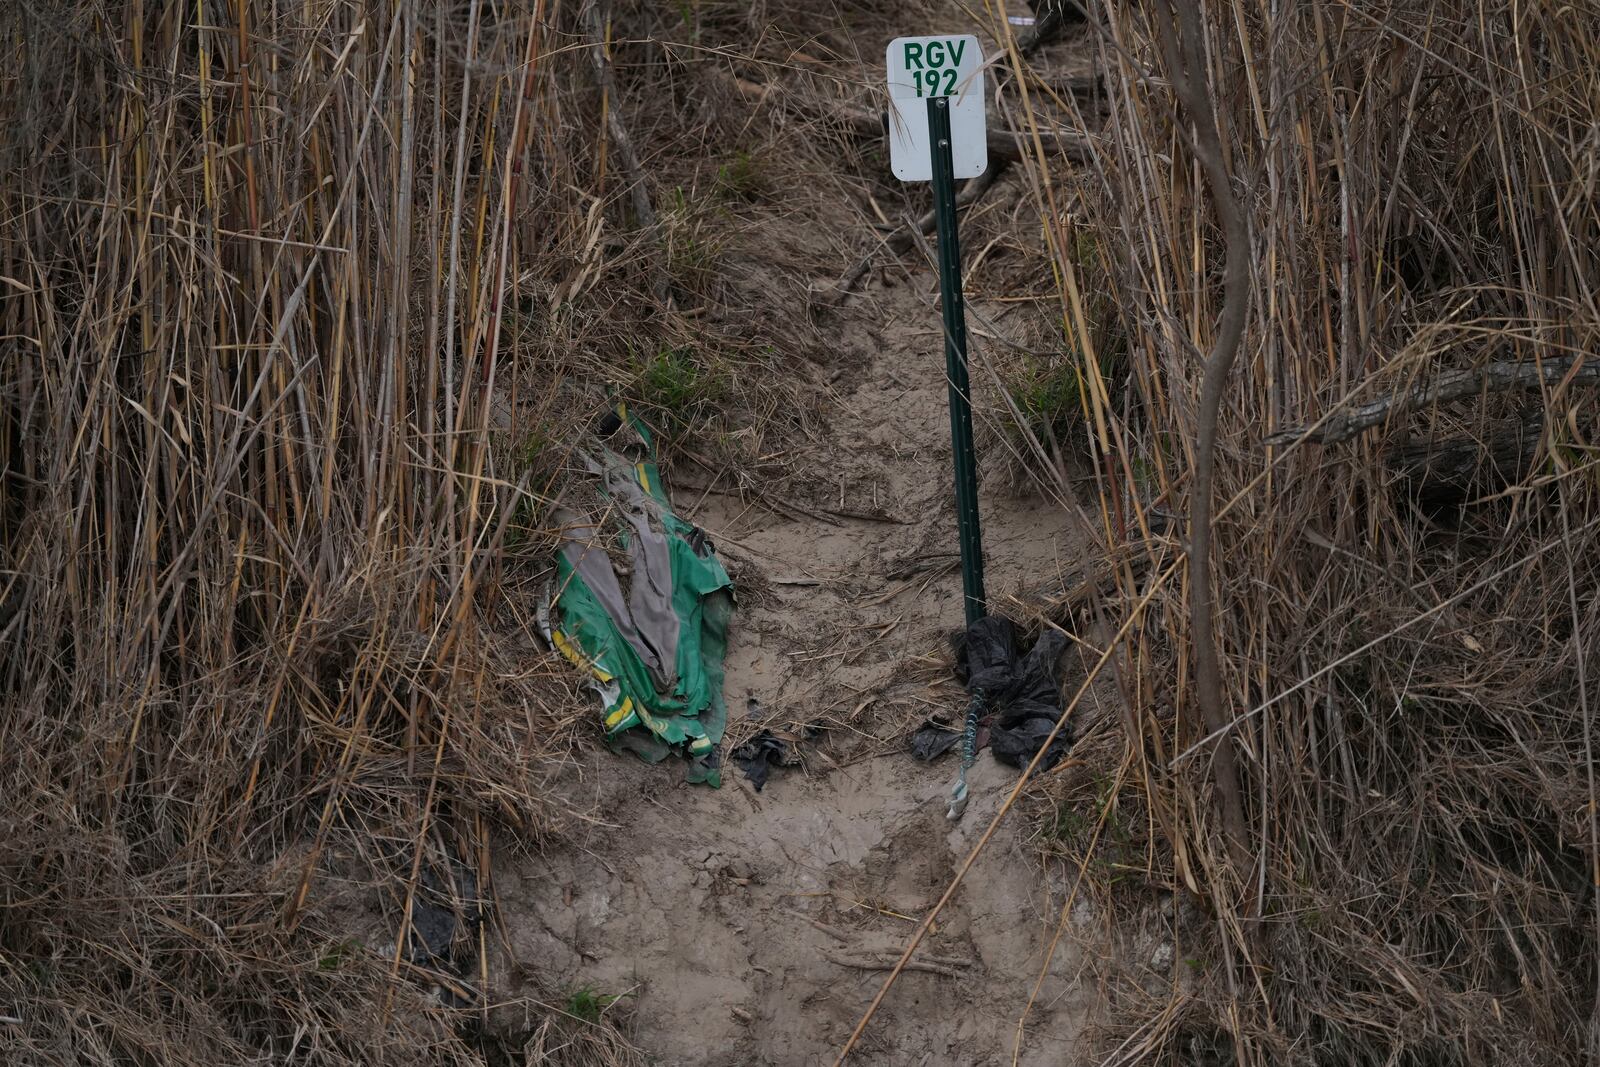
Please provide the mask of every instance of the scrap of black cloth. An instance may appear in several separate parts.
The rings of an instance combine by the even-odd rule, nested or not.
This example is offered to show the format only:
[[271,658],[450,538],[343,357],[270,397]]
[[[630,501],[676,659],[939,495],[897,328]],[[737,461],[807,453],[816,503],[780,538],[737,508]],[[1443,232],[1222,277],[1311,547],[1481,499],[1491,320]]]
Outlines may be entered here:
[[[1025,767],[1041,749],[1062,715],[1058,665],[1068,640],[1058,629],[1046,629],[1029,650],[1021,651],[1014,622],[1001,616],[988,616],[972,624],[960,640],[957,652],[957,673],[972,694],[981,692],[994,717],[989,739],[994,758],[1013,767]],[[1045,770],[1059,762],[1071,747],[1073,736],[1070,722],[1062,727],[1041,762]]]
[[430,862],[421,867],[417,886],[411,898],[410,922],[406,924],[405,956],[414,965],[451,967],[453,950],[458,939],[475,931],[482,920],[482,902],[479,898],[476,872],[452,856],[442,864]]
[[930,720],[917,730],[913,735],[910,742],[910,751],[914,758],[926,762],[934,760],[955,746],[961,737],[961,732]]
[[[732,751],[730,757],[742,770],[757,792],[761,791],[769,778],[772,768],[792,766],[800,763],[799,742],[803,739],[809,740],[821,732],[816,726],[806,726],[799,732],[771,727],[762,730],[752,738]],[[763,708],[757,698],[749,697],[747,704],[746,720],[772,720],[771,713]]]
[[732,750],[731,758],[743,771],[758,793],[764,788],[773,767],[789,766],[799,762],[797,755],[788,741],[764,730],[749,741]]

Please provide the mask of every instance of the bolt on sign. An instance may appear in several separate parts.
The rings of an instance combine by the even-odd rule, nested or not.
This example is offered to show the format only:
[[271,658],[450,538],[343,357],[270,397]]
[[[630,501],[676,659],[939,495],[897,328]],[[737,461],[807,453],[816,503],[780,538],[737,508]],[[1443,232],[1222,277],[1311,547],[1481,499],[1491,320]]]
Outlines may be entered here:
[[932,181],[933,171],[926,100],[937,98],[949,98],[953,176],[958,179],[978,177],[988,166],[981,48],[973,35],[898,37],[887,46],[886,62],[891,107],[889,136],[892,172],[902,181]]

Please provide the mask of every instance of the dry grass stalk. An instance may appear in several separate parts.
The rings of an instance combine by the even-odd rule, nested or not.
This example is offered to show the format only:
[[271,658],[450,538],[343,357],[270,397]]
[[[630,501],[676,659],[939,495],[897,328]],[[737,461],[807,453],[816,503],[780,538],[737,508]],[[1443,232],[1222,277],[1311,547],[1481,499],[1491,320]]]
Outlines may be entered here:
[[[549,542],[537,519],[561,457],[559,436],[531,458],[522,436],[558,403],[596,404],[596,394],[562,397],[573,366],[548,360],[567,340],[527,321],[578,264],[592,264],[588,175],[573,168],[588,101],[561,88],[584,71],[570,21],[504,6],[131,0],[105,8],[57,2],[6,6],[0,152],[0,439],[2,443],[0,637],[5,767],[0,773],[0,993],[21,1021],[7,1024],[8,1062],[202,1064],[291,1058],[323,1064],[468,1063],[518,1051],[527,1034],[485,1028],[489,925],[472,922],[484,903],[468,893],[449,987],[480,991],[467,1009],[432,998],[406,951],[405,919],[428,880],[459,866],[490,887],[490,826],[538,836],[557,816],[538,786],[573,738],[565,686],[490,609],[507,570]],[[394,946],[360,945],[324,904],[352,879]],[[605,1038],[556,1062],[625,1062],[624,1043]],[[608,298],[652,304],[624,257]]]
[[[1600,647],[1600,503],[1590,354],[1600,338],[1600,213],[1595,208],[1596,39],[1578,9],[1474,8],[1443,1],[1355,6],[1197,5],[1162,46],[1163,7],[1108,4],[1098,42],[1110,113],[1083,168],[1054,168],[1077,207],[1071,214],[1036,203],[1050,225],[1068,335],[1124,341],[1128,360],[1101,383],[1101,363],[1083,358],[1085,412],[1107,548],[1147,539],[1158,509],[1186,498],[1196,505],[1188,585],[1125,571],[1103,606],[1113,620],[1143,611],[1116,651],[1130,732],[1118,768],[1081,768],[1051,786],[1064,813],[1113,805],[1113,870],[1143,870],[1150,885],[1202,901],[1210,918],[1176,921],[1186,964],[1167,977],[1115,978],[1106,1060],[1343,1064],[1570,1063],[1587,1055],[1596,1000],[1597,935],[1592,731],[1594,650]],[[1540,456],[1495,494],[1425,511],[1373,439],[1321,446],[1276,435],[1293,427],[1346,425],[1352,400],[1419,396],[1378,413],[1394,439],[1496,440],[1532,421],[1544,427]],[[1213,815],[1220,739],[1234,740],[1250,855]],[[1080,274],[1106,263],[1117,311],[1111,324],[1087,317],[1076,297]],[[1248,287],[1237,369],[1223,386],[1194,350],[1225,348]],[[1455,388],[1493,362],[1553,368],[1514,374],[1527,391]],[[1222,714],[1207,713],[1206,618],[1214,619]],[[1159,897],[1123,882],[1101,902],[1124,919]],[[1085,856],[1090,830],[1067,821],[1052,846]],[[1249,243],[1241,284],[1238,236],[1224,190],[1237,197]],[[1188,130],[1209,105],[1217,115],[1217,147]],[[1211,88],[1209,104],[1194,94],[1199,72]],[[1085,262],[1080,233],[1102,254]]]
[[[721,92],[700,47],[701,17],[642,3],[587,3],[356,4],[353,0],[126,0],[110,5],[0,4],[0,383],[0,736],[8,756],[0,775],[0,996],[21,1021],[1,1024],[17,1062],[198,1064],[294,1058],[316,1063],[638,1062],[613,1018],[577,1019],[530,998],[560,991],[505,989],[493,974],[492,845],[557,832],[566,815],[542,788],[591,721],[565,670],[533,648],[530,604],[555,537],[546,520],[580,437],[616,392],[645,410],[670,452],[735,481],[784,482],[766,435],[807,429],[808,404],[771,366],[821,346],[802,309],[753,307],[724,261],[742,236],[739,212],[785,166],[835,152],[842,140],[828,123],[798,115],[779,135]],[[712,11],[705,17],[748,77],[782,68],[803,38],[820,51],[827,12],[770,7],[794,36]],[[443,896],[461,910],[449,973],[413,962],[405,925],[417,902]],[[796,210],[836,189],[790,197]]]

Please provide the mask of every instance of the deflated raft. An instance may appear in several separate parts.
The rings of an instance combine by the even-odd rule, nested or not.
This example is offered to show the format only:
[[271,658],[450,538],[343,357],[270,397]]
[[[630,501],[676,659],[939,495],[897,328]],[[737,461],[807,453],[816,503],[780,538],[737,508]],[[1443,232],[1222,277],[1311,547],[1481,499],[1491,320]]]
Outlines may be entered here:
[[727,631],[733,603],[731,581],[703,531],[675,515],[664,491],[649,428],[622,405],[603,418],[594,439],[578,456],[594,482],[589,506],[581,511],[568,508],[555,512],[563,534],[553,588],[538,612],[540,627],[550,644],[586,673],[603,706],[602,719],[608,744],[654,763],[677,751],[689,761],[689,781],[720,786],[720,746],[726,722],[723,686]]

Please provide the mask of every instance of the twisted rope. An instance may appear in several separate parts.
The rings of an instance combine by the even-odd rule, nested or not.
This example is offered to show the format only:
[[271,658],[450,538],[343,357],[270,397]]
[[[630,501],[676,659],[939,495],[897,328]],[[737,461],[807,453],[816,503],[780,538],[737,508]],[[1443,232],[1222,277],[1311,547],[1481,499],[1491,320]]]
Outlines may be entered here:
[[976,759],[976,740],[978,723],[986,702],[982,689],[975,689],[967,711],[963,730],[961,759],[956,782],[952,786],[947,816],[952,821],[960,819],[968,801],[967,772]]

